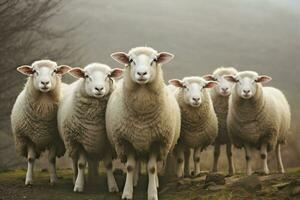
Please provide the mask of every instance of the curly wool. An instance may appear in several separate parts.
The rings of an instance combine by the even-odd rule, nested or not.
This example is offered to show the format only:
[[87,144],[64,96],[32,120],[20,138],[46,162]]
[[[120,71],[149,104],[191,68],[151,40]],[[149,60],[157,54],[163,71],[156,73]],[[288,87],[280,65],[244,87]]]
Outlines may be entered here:
[[257,84],[257,91],[253,98],[246,100],[238,97],[235,90],[233,90],[229,103],[229,109],[227,126],[228,126],[229,135],[234,145],[240,149],[245,143],[257,148],[260,148],[261,144],[267,144],[268,151],[271,151],[277,143],[285,143],[286,138],[290,125],[290,119],[291,117],[289,105],[285,97],[281,91],[272,87],[262,87],[261,84]]
[[16,148],[18,153],[22,156],[27,157],[27,145],[29,144],[33,145],[37,159],[40,154],[51,146],[56,145],[56,156],[63,156],[65,152],[65,148],[63,142],[60,137],[57,128],[57,113],[58,105],[60,98],[60,85],[61,83],[60,78],[57,77],[57,84],[55,88],[51,91],[47,93],[43,93],[35,89],[34,89],[32,77],[29,77],[22,92],[20,93],[12,110],[11,118],[12,130],[14,136]]
[[124,162],[126,161],[126,156],[129,151],[133,150],[137,157],[142,159],[148,157],[150,151],[154,149],[158,154],[158,160],[164,160],[169,152],[175,145],[179,136],[180,128],[180,110],[175,98],[167,88],[163,81],[163,76],[161,66],[157,66],[157,73],[154,81],[145,85],[141,86],[131,80],[129,67],[124,70],[124,80],[119,82],[118,86],[109,99],[106,115],[106,122],[108,137],[115,148],[119,158]]
[[[227,125],[227,121],[229,96],[223,96],[219,94],[216,90],[217,89],[211,89],[210,92],[211,98],[213,102],[214,109],[218,119],[218,135],[216,139],[215,138],[215,143],[217,143],[221,145],[223,144],[227,144],[231,141],[228,135]],[[235,68],[229,67],[221,67],[216,69],[213,73],[213,75],[223,76],[226,75],[233,75],[237,74],[237,70]]]
[[210,145],[214,142],[217,135],[218,129],[218,121],[216,115],[214,111],[212,102],[209,94],[207,90],[203,90],[203,97],[201,105],[198,107],[193,107],[184,102],[184,91],[180,88],[176,88],[175,95],[181,110],[181,129],[179,141],[178,143],[183,145],[189,148],[194,148],[201,147],[201,149],[205,149],[206,147]]
[[96,98],[88,96],[85,92],[84,87],[84,79],[79,79],[69,86],[69,92],[64,98],[59,107],[58,116],[58,122],[60,133],[64,141],[70,157],[75,158],[77,157],[80,150],[84,150],[87,157],[99,160],[103,159],[107,150],[107,148],[111,148],[108,142],[106,134],[105,117],[106,108],[109,97],[113,89],[114,85],[113,79],[110,83],[111,91],[104,97],[100,98]]

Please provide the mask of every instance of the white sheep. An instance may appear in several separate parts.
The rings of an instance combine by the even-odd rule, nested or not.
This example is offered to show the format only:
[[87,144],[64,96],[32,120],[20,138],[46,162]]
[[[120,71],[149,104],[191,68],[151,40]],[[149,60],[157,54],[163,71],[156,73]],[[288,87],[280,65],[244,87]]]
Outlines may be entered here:
[[212,75],[206,75],[202,78],[209,81],[217,81],[218,85],[214,89],[210,90],[210,92],[214,107],[218,120],[218,135],[214,143],[214,159],[212,172],[218,172],[218,161],[220,154],[220,149],[221,145],[226,145],[226,151],[228,162],[228,169],[229,175],[234,175],[234,168],[232,156],[232,145],[229,136],[228,137],[227,125],[228,103],[232,88],[233,84],[225,79],[223,75],[235,75],[238,73],[236,69],[231,67],[220,67],[214,71]]
[[180,107],[181,115],[181,126],[180,137],[174,151],[177,162],[177,177],[183,177],[184,175],[191,175],[189,163],[190,153],[190,149],[194,150],[193,160],[194,162],[194,175],[200,175],[200,157],[201,151],[214,142],[218,131],[218,121],[208,90],[205,88],[212,88],[218,84],[213,81],[207,81],[200,77],[185,77],[183,80],[173,79],[169,81],[171,90],[173,91]]
[[84,188],[84,172],[87,160],[89,167],[89,177],[97,175],[98,164],[100,160],[104,159],[104,163],[107,173],[107,181],[109,192],[118,192],[118,188],[112,170],[112,163],[113,151],[107,139],[105,123],[105,115],[107,103],[110,96],[115,87],[114,78],[118,77],[122,74],[122,70],[118,68],[112,69],[106,65],[98,63],[91,63],[83,69],[79,68],[74,68],[69,71],[70,74],[79,79],[67,87],[68,92],[66,92],[63,99],[60,103],[58,113],[58,123],[59,131],[65,143],[66,147],[73,162],[74,175],[73,179],[74,183],[74,192],[82,192]]
[[108,138],[115,148],[118,155],[122,162],[126,162],[127,175],[122,197],[124,199],[132,199],[134,177],[137,160],[146,159],[149,179],[148,186],[148,199],[154,200],[158,198],[157,189],[158,185],[157,168],[157,161],[164,160],[169,152],[175,144],[179,136],[180,128],[180,112],[179,107],[174,96],[167,88],[163,80],[162,64],[169,62],[174,56],[170,53],[164,52],[159,53],[154,49],[147,47],[138,47],[130,50],[128,54],[121,52],[113,53],[112,58],[125,65],[124,78],[112,94],[107,106],[106,118],[106,122]]
[[254,150],[259,148],[263,166],[263,170],[266,175],[270,172],[267,164],[267,153],[275,147],[278,164],[278,168],[281,173],[284,173],[284,169],[282,163],[280,148],[281,144],[285,143],[286,138],[290,125],[291,115],[289,105],[285,97],[281,91],[272,87],[263,87],[260,83],[265,83],[271,80],[270,76],[260,75],[252,71],[243,71],[245,72],[240,72],[235,76],[232,75],[224,76],[228,81],[235,83],[229,102],[229,107],[227,123],[230,138],[236,147],[245,149],[246,157],[247,169],[246,171],[248,175],[252,174],[251,161]]
[[57,183],[57,178],[55,164],[56,156],[63,156],[65,152],[65,148],[63,142],[59,136],[57,128],[57,112],[58,106],[61,96],[60,86],[61,84],[61,76],[71,68],[65,65],[57,66],[56,62],[48,60],[41,60],[39,61],[35,61],[31,66],[25,65],[17,68],[18,71],[28,76],[29,76],[24,88],[17,98],[12,110],[11,117],[12,132],[15,140],[16,148],[20,155],[27,157],[28,167],[26,176],[25,185],[33,185],[33,175],[34,161],[39,158],[40,154],[47,149],[49,150],[48,160],[49,158],[50,185]]

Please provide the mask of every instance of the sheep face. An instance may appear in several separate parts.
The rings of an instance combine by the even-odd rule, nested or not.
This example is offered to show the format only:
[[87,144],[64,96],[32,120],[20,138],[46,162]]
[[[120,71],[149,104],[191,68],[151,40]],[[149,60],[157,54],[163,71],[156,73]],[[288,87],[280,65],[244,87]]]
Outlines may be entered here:
[[174,79],[170,80],[169,83],[177,87],[181,88],[181,89],[183,93],[183,98],[185,103],[193,107],[199,107],[201,104],[204,97],[203,91],[207,88],[212,88],[216,86],[218,82],[212,81],[206,81],[203,79],[199,77],[187,77],[182,80]]
[[231,93],[232,88],[234,84],[233,83],[226,80],[223,75],[213,74],[215,75],[207,75],[203,76],[204,79],[208,81],[214,81],[218,82],[218,84],[214,89],[219,95],[224,96],[229,96]]
[[234,76],[232,75],[228,75],[224,76],[225,79],[235,84],[234,88],[239,97],[243,98],[244,99],[249,99],[253,97],[256,93],[258,86],[258,84],[262,83],[266,83],[270,81],[271,79],[271,77],[264,75],[259,75],[255,72],[249,71],[243,71],[245,72],[241,72]]
[[122,69],[117,68],[113,69],[112,69],[106,65],[95,63],[89,65],[83,69],[79,68],[74,68],[69,71],[69,73],[75,77],[84,79],[84,90],[87,95],[91,97],[100,98],[106,96],[111,90],[112,84],[110,83],[114,80],[111,79],[114,78],[118,77],[122,75]]
[[32,64],[32,66],[25,65],[17,68],[18,71],[28,76],[32,79],[33,79],[33,85],[35,89],[45,93],[50,91],[56,88],[57,82],[60,81],[62,75],[68,72],[71,68],[68,66],[64,65],[58,66],[55,62],[48,60],[40,60],[42,61],[37,61]]
[[145,84],[150,83],[155,79],[157,72],[157,68],[164,64],[168,62],[174,57],[172,54],[165,52],[158,53],[154,49],[147,47],[138,47],[129,51],[129,53],[127,54],[123,52],[118,52],[111,54],[112,58],[129,68],[130,72],[130,78],[136,83],[141,85]]

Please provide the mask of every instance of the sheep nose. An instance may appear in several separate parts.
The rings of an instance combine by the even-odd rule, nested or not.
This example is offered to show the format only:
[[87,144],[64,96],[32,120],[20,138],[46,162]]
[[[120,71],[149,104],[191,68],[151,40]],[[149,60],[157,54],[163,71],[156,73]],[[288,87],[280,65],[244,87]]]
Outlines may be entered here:
[[41,85],[42,83],[45,87],[46,86],[49,84],[49,81],[41,81]]
[[242,91],[246,94],[250,93],[250,90],[244,90]]
[[222,88],[223,93],[224,92],[227,92],[228,90],[228,88]]
[[199,102],[200,98],[198,97],[194,97],[192,98],[196,103]]
[[99,92],[100,92],[105,88],[101,87],[95,87],[95,90]]
[[140,76],[144,76],[147,75],[147,72],[138,72],[136,73]]

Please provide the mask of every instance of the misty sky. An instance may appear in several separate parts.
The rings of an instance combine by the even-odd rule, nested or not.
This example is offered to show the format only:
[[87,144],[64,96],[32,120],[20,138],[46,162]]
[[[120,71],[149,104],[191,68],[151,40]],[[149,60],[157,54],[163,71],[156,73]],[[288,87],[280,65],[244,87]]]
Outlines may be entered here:
[[132,47],[144,45],[150,46],[160,51],[168,51],[175,54],[175,59],[164,68],[166,79],[179,78],[190,75],[203,75],[211,72],[218,66],[234,66],[239,70],[251,69],[272,76],[274,80],[269,84],[286,91],[288,98],[293,106],[300,101],[299,85],[300,59],[299,51],[300,47],[300,1],[294,0],[211,0],[153,0],[149,1],[141,0],[125,0],[121,1],[101,0],[75,0],[66,2],[63,8],[53,21],[54,26],[61,28],[82,23],[67,39],[84,46],[79,50],[84,57],[78,66],[83,66],[91,62],[100,62],[108,64],[113,67],[120,66],[108,56],[115,51],[127,51]]

